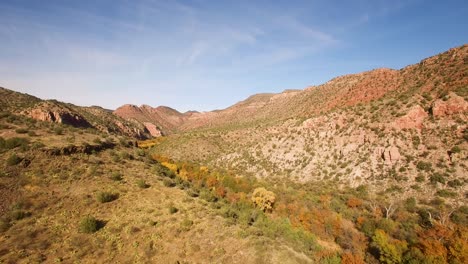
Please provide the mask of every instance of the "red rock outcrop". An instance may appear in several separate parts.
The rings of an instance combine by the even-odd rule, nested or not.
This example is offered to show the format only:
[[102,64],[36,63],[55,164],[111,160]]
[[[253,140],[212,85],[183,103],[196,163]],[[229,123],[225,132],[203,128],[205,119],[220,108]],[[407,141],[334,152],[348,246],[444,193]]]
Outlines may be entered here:
[[148,122],[145,122],[143,123],[145,127],[153,137],[159,137],[163,136],[163,134],[157,127],[157,126],[152,123]]
[[59,107],[51,103],[41,103],[32,109],[26,110],[22,113],[34,119],[42,121],[60,123],[70,125],[76,127],[89,127],[91,126],[85,118],[78,114],[68,110],[69,109]]
[[392,127],[399,129],[418,129],[418,130],[422,129],[424,120],[428,115],[421,106],[417,105],[415,105],[409,110],[407,114],[397,119],[392,123]]
[[435,101],[432,108],[432,112],[434,117],[441,117],[448,116],[460,113],[464,113],[468,111],[468,102],[465,101],[464,98],[459,96],[454,93],[449,93],[448,100],[444,101],[444,100],[439,99]]

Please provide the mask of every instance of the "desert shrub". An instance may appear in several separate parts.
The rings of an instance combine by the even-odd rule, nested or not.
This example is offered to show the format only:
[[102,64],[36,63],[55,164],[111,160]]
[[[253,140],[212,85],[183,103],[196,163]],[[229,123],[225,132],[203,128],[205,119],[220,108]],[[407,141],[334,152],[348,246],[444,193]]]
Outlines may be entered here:
[[4,140],[2,144],[2,142],[0,142],[0,147],[4,148],[5,149],[13,149],[19,147],[26,148],[28,144],[29,141],[25,138],[13,137],[14,138],[9,138]]
[[253,204],[262,210],[265,211],[271,211],[273,207],[273,205],[275,201],[275,195],[273,192],[269,191],[262,187],[255,189],[252,195],[252,200]]
[[97,144],[101,144],[101,140],[98,136],[97,138],[93,139],[93,143]]
[[123,151],[120,153],[120,157],[123,159],[129,160],[133,160],[134,159],[133,155],[130,154],[130,153]]
[[136,155],[140,157],[144,157],[146,155],[145,150],[141,149],[137,149],[136,151]]
[[24,134],[28,133],[28,129],[23,128],[19,128],[14,131],[19,134]]
[[439,190],[436,192],[436,196],[437,195],[441,197],[449,198],[452,197],[456,197],[456,193],[448,190],[442,189],[444,190]]
[[445,184],[445,182],[446,182],[444,177],[439,173],[435,173],[430,176],[430,182],[433,184],[440,183]]
[[468,226],[468,206],[461,206],[461,207],[454,211],[451,216],[451,219],[453,223],[465,226]]
[[31,214],[31,213],[21,210],[13,210],[10,214],[10,218],[13,220],[20,220],[30,216]]
[[82,219],[79,225],[79,231],[82,233],[93,233],[99,230],[101,227],[100,221],[99,221],[95,218],[91,216],[86,216],[86,217]]
[[124,138],[120,138],[119,140],[119,144],[124,147],[128,147],[130,146],[130,142],[126,139]]
[[4,232],[8,230],[11,226],[10,222],[6,219],[0,219],[0,232]]
[[417,203],[415,198],[413,197],[409,197],[411,198],[406,199],[404,204],[405,208],[408,212],[415,212],[417,208]]
[[14,153],[10,155],[7,160],[6,163],[9,166],[13,166],[18,164],[24,159],[18,156]]
[[103,203],[105,203],[113,201],[117,199],[118,199],[119,195],[118,193],[104,192],[99,192],[96,197],[98,202]]
[[197,197],[199,196],[199,192],[198,191],[193,189],[194,188],[189,188],[191,189],[187,189],[187,194],[191,197]]
[[432,164],[428,162],[420,161],[419,161],[416,166],[418,170],[429,171],[432,169]]
[[168,210],[170,214],[174,214],[178,212],[180,210],[177,208],[172,204],[171,204],[168,209]]
[[455,188],[463,186],[463,183],[458,179],[454,179],[456,180],[452,180],[448,182],[448,185],[453,188]]
[[28,136],[33,137],[38,135],[33,131],[28,131],[27,135],[28,133]]
[[62,127],[55,127],[53,130],[53,132],[57,135],[63,135],[64,131]]
[[200,198],[209,202],[215,202],[219,199],[209,190],[203,189],[200,193]]
[[425,179],[424,175],[417,175],[419,176],[415,177],[416,182],[424,182],[425,180]]
[[154,173],[160,176],[165,177],[171,178],[175,178],[175,173],[166,167],[160,164],[161,163],[156,163],[153,167],[153,169]]
[[453,153],[460,153],[461,152],[461,148],[459,146],[456,146],[452,147],[450,151]]
[[419,146],[421,142],[419,136],[413,136],[412,139],[413,146],[416,148]]
[[181,229],[182,229],[186,231],[191,230],[189,229],[193,226],[194,222],[191,220],[187,218],[185,218],[181,223],[180,225]]
[[146,183],[143,179],[139,179],[138,181],[137,179],[137,185],[138,187],[143,189],[151,187],[149,186],[150,185]]
[[112,161],[115,162],[119,162],[121,160],[120,156],[116,155],[112,155]]
[[123,177],[121,173],[119,172],[113,172],[110,177],[113,181],[119,181],[123,180]]
[[163,181],[164,186],[168,187],[172,187],[176,186],[176,185],[175,181],[170,178],[165,178]]

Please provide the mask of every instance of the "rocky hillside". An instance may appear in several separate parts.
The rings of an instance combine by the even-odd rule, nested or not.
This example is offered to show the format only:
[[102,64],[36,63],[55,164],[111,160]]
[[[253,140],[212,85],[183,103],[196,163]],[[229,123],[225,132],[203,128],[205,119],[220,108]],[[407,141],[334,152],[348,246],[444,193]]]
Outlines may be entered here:
[[359,104],[364,104],[377,100],[390,93],[395,97],[402,95],[410,96],[415,93],[428,92],[438,97],[450,91],[466,87],[468,70],[467,61],[468,44],[423,60],[416,64],[397,70],[383,68],[361,73],[337,77],[322,85],[309,87],[303,90],[287,90],[278,94],[258,94],[223,110],[207,112],[193,112],[182,114],[172,109],[165,107],[153,108],[145,105],[140,107],[125,105],[114,111],[119,116],[153,124],[167,134],[179,131],[187,131],[199,129],[253,125],[257,123],[268,123],[282,121],[291,118],[305,118],[326,113],[332,110]]
[[468,47],[466,45],[424,60],[417,64],[398,70],[380,69],[364,73],[338,77],[321,86],[311,87],[301,91],[289,91],[279,94],[264,94],[254,96],[225,110],[219,112],[193,115],[180,129],[206,128],[171,136],[153,150],[160,155],[172,157],[178,160],[188,160],[267,178],[288,178],[299,182],[332,180],[344,186],[355,186],[369,184],[379,192],[394,188],[405,196],[422,196],[439,193],[452,193],[448,199],[454,202],[463,197],[468,189],[465,184],[467,180],[468,120]]
[[82,107],[53,100],[42,100],[36,97],[27,94],[23,94],[0,87],[0,107],[2,111],[26,116],[36,120],[69,125],[73,127],[77,127],[95,129],[108,134],[113,134],[124,135],[140,139],[149,138],[151,135],[144,125],[138,122],[130,120],[126,120],[115,115],[111,111],[98,106],[86,107]]

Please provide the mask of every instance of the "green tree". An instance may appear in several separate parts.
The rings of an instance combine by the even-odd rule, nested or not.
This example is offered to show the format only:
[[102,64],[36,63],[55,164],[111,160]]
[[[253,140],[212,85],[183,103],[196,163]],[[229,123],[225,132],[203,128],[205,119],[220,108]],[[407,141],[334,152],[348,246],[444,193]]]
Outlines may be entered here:
[[273,207],[273,205],[275,201],[275,195],[273,192],[269,191],[262,187],[255,189],[252,196],[252,202],[259,208],[264,211],[271,211]]
[[374,234],[372,238],[373,242],[373,246],[378,250],[379,254],[379,260],[383,263],[391,264],[402,263],[402,257],[403,253],[407,250],[407,244],[406,242],[391,238],[384,230],[377,229]]

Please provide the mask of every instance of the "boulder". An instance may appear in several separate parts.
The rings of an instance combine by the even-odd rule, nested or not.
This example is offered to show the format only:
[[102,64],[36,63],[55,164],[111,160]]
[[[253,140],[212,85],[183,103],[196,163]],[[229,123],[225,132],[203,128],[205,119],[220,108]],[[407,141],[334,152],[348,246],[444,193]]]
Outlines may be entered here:
[[157,126],[152,123],[148,122],[145,122],[143,123],[145,127],[153,137],[159,137],[163,136],[162,132],[161,131]]
[[444,101],[444,100],[439,99],[435,101],[432,107],[432,113],[434,117],[441,117],[448,116],[460,113],[464,113],[468,111],[468,102],[465,101],[464,98],[459,96],[454,93],[450,92],[448,96],[448,100]]

